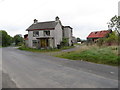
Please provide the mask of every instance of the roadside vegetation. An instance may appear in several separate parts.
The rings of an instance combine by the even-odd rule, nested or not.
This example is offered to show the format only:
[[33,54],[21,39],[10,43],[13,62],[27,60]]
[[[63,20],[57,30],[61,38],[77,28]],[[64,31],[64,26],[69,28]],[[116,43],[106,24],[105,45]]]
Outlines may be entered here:
[[5,30],[0,30],[0,41],[1,47],[3,47],[10,46],[13,41],[11,36],[9,35],[8,34]]
[[17,49],[22,50],[34,52],[56,52],[67,49],[74,48],[74,46],[67,46],[63,47],[60,49],[55,48],[43,49],[31,48],[27,47],[23,45],[24,46],[21,46]]
[[47,49],[43,49],[31,48],[27,47],[23,45],[24,46],[21,46],[17,49],[21,50],[34,52],[52,52],[59,51],[59,49],[51,49],[53,48]]
[[100,47],[104,45],[110,46],[113,45],[118,45],[119,41],[118,40],[120,37],[120,36],[115,34],[115,31],[111,32],[113,33],[108,34],[109,37],[101,38],[98,40],[97,45]]
[[23,44],[23,40],[22,36],[18,35],[16,35],[13,37],[8,34],[5,30],[0,30],[0,47],[5,47],[13,45],[15,46],[19,46]]
[[57,57],[69,59],[74,60],[81,60],[85,61],[92,62],[100,64],[106,64],[116,66],[118,66],[118,61],[120,58],[119,56],[118,58],[118,47],[116,46],[103,47],[93,46],[81,46],[78,50],[70,52],[63,52],[56,55],[55,56]]
[[23,45],[23,41],[25,40],[22,39],[24,38],[19,35],[15,35],[13,38],[13,40],[15,44],[15,46],[22,46]]

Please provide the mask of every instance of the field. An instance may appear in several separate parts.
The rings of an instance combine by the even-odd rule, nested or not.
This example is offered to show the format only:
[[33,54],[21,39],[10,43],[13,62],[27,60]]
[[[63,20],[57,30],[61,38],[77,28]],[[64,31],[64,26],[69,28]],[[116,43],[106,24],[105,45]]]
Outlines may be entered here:
[[120,55],[118,58],[118,47],[116,46],[106,46],[102,47],[92,46],[81,46],[78,50],[69,52],[63,52],[56,55],[55,56],[57,57],[64,58],[72,60],[81,60],[85,61],[92,62],[100,64],[105,64],[109,65],[118,66],[118,60],[120,59]]

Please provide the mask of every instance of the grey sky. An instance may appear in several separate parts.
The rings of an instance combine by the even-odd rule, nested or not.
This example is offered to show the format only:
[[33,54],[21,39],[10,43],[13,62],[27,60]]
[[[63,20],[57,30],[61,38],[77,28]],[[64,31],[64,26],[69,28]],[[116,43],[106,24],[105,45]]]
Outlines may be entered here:
[[107,23],[110,19],[113,16],[118,14],[118,1],[120,0],[0,0],[0,9],[1,13],[0,18],[0,29],[5,30],[12,36],[16,35],[17,34],[21,34],[23,35],[27,33],[28,32],[24,30],[27,28],[33,23],[33,19],[38,19],[39,22],[47,21],[51,21],[55,19],[56,16],[59,16],[61,21],[63,25],[71,25],[69,26],[73,27],[73,35],[82,39],[86,39],[87,35],[92,31],[105,30],[107,30]]

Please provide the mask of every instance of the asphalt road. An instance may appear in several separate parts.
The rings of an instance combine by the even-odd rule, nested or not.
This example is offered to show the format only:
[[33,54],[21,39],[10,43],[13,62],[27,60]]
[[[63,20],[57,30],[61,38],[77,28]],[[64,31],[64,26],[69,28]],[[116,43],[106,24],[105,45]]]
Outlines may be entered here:
[[[17,49],[13,47],[9,47],[7,48],[3,48],[2,53],[2,69],[5,74],[2,75],[3,78],[2,81],[4,84],[4,88],[9,86],[9,88],[17,87],[20,88],[117,88],[118,86],[118,68],[116,67],[112,67],[112,66],[96,64],[82,61],[78,61],[63,59],[55,57],[50,56],[42,53],[36,53],[24,51],[17,50]],[[10,79],[8,80],[5,79]]]

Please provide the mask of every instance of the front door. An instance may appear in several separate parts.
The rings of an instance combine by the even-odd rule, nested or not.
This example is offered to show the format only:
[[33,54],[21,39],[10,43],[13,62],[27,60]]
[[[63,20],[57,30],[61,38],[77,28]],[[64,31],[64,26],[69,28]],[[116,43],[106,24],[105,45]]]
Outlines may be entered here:
[[43,48],[47,48],[49,46],[48,41],[48,39],[40,39],[40,47]]

